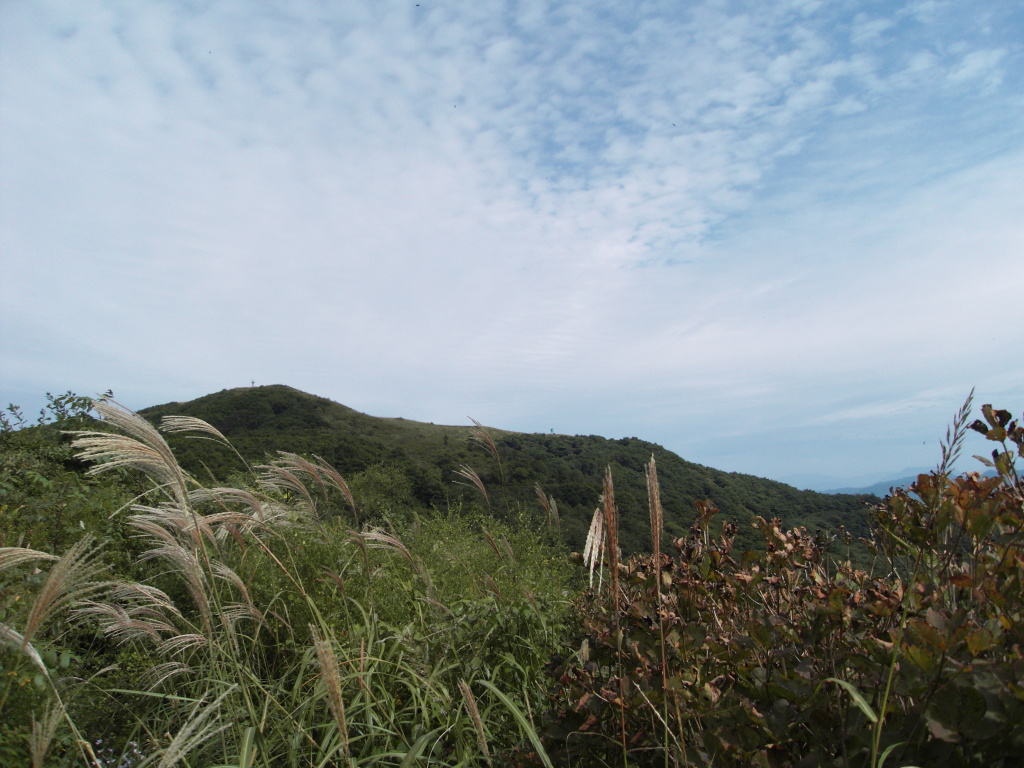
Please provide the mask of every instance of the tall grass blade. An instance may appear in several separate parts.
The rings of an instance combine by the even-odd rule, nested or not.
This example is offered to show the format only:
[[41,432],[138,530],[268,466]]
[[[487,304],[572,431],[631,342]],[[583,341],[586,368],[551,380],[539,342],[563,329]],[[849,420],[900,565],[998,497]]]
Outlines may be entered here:
[[546,768],[554,768],[553,764],[544,747],[535,729],[519,707],[505,694],[489,681],[485,680],[478,680],[477,682],[492,692],[511,714],[530,741]]
[[847,681],[836,678],[829,678],[824,682],[832,682],[838,684],[848,693],[855,704],[868,718],[874,724],[878,723],[878,716],[870,705],[857,688]]

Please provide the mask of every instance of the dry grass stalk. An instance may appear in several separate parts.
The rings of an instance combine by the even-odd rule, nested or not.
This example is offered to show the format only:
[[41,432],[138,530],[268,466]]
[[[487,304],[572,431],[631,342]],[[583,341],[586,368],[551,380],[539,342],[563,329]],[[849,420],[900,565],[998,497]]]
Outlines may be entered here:
[[603,491],[603,508],[607,528],[613,610],[613,623],[618,651],[617,657],[619,666],[619,686],[621,745],[624,755],[627,751],[627,743],[625,719],[625,677],[621,672],[622,643],[622,633],[620,623],[619,563],[618,542],[618,517],[615,503],[611,469],[610,465],[606,470]]
[[314,648],[321,670],[321,677],[326,689],[329,707],[337,726],[342,745],[343,754],[348,758],[349,750],[348,735],[345,714],[344,704],[342,696],[340,667],[332,645],[327,639],[322,636],[315,625],[309,625],[314,643]]
[[475,487],[482,495],[489,508],[490,506],[488,494],[485,486],[482,480],[479,476],[477,472],[467,465],[461,465],[456,474],[470,481],[469,483],[465,483],[454,481],[458,484]]
[[23,632],[22,649],[26,648],[44,621],[53,613],[76,602],[85,600],[107,585],[95,580],[104,567],[94,560],[99,548],[92,536],[85,535],[53,565],[29,612]]
[[26,548],[16,547],[4,547],[0,549],[0,570],[16,566],[26,562],[43,559],[46,560],[59,560],[58,556],[51,554]]
[[[589,569],[589,583],[592,588],[595,569],[598,569],[603,557],[605,543],[604,528],[604,518],[601,508],[597,507],[594,512],[585,544],[583,555],[584,563]],[[601,586],[601,575],[599,570],[599,591]]]
[[160,487],[168,491],[182,509],[187,509],[188,485],[194,482],[178,465],[170,448],[157,429],[135,413],[112,402],[103,400],[92,400],[92,407],[104,422],[110,423],[126,434],[89,431],[70,432],[77,437],[71,445],[80,451],[77,457],[81,460],[95,462],[94,466],[88,470],[88,474],[96,474],[120,467],[129,467],[143,472],[156,480]]
[[[654,570],[660,649],[660,661],[663,691],[668,691],[668,668],[664,618],[662,610],[662,582],[661,537],[663,526],[663,509],[660,497],[660,489],[657,475],[655,458],[652,453],[650,461],[646,468],[646,474],[652,536]],[[645,695],[645,700],[663,725],[663,748],[668,760],[668,743],[667,736],[671,736],[679,750],[684,750],[681,743],[667,723],[669,717],[668,698],[664,698],[664,713],[659,712]]]
[[42,768],[45,764],[45,757],[48,752],[63,714],[61,705],[59,701],[54,701],[41,721],[37,721],[33,716],[31,728],[31,732],[28,737],[30,757],[32,768]]
[[552,524],[552,520],[550,504],[548,497],[543,490],[539,483],[536,483],[534,489],[540,504],[545,513],[546,523],[549,528]]
[[218,711],[222,702],[238,686],[234,685],[204,707],[202,699],[196,703],[186,722],[162,752],[157,768],[170,768],[179,764],[192,750],[218,733],[232,727],[232,722],[225,722],[222,726],[216,727],[217,719],[207,725],[208,720]]
[[476,701],[469,686],[464,680],[459,680],[459,687],[462,694],[465,705],[472,721],[477,735],[478,744],[486,760],[490,763],[491,759],[486,735],[478,709]]
[[604,518],[607,532],[609,561],[610,565],[611,585],[613,593],[613,601],[617,617],[619,602],[619,579],[618,568],[619,564],[618,529],[618,519],[614,496],[614,492],[610,465],[606,470],[602,495]]
[[663,526],[663,510],[660,497],[660,491],[654,456],[652,455],[646,470],[646,475],[649,503],[653,550],[656,567],[660,567],[661,543],[661,537]]

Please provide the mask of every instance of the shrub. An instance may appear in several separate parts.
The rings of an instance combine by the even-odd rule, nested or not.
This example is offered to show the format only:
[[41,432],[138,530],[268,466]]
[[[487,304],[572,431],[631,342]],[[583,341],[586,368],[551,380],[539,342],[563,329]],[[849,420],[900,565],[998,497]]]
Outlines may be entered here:
[[[963,440],[968,409],[965,405],[944,445],[942,467],[873,508],[875,571],[860,570],[834,553],[835,542],[799,529],[784,532],[777,521],[756,520],[765,550],[733,555],[734,526],[726,523],[722,537],[709,536],[709,522],[717,510],[704,501],[688,536],[673,541],[674,554],[640,555],[618,565],[612,556],[603,590],[588,592],[579,602],[583,643],[554,671],[558,679],[544,731],[548,751],[561,763],[647,765],[881,766],[886,759],[898,764],[1015,766],[1024,743],[1024,622],[1022,534],[1024,489],[1012,462],[1024,453],[1024,430],[1004,411],[983,407],[984,419],[971,425],[1002,445],[987,462],[998,475],[948,477],[946,471]],[[610,482],[605,493],[605,518],[611,529],[617,513],[608,504]],[[660,507],[655,479],[650,500],[652,512]]]

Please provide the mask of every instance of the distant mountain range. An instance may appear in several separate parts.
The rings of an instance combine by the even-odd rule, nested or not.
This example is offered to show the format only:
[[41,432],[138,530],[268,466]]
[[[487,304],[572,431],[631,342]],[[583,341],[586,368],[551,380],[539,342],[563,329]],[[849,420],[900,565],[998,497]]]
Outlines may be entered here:
[[932,467],[909,467],[882,478],[875,474],[847,477],[840,477],[817,474],[794,475],[782,477],[780,481],[802,489],[831,494],[869,494],[884,497],[892,487],[905,487],[915,481],[918,474],[931,472]]
[[[824,494],[753,476],[727,472],[689,462],[661,446],[633,437],[612,440],[597,436],[530,434],[487,428],[501,463],[482,443],[474,426],[443,426],[396,418],[375,418],[329,400],[280,385],[225,390],[184,403],[175,402],[143,409],[140,413],[155,422],[167,414],[200,417],[221,431],[251,464],[284,451],[321,456],[357,485],[370,488],[369,478],[391,477],[391,485],[421,508],[486,507],[497,516],[532,515],[544,518],[536,488],[555,500],[561,519],[561,532],[571,546],[581,547],[600,496],[605,468],[611,466],[621,521],[620,542],[627,553],[650,547],[649,515],[644,468],[652,455],[656,458],[668,536],[683,536],[693,519],[694,501],[710,498],[722,512],[720,519],[738,522],[737,547],[744,550],[764,543],[752,524],[755,517],[779,517],[786,528],[801,525],[811,530],[835,530],[841,525],[857,536],[868,536],[866,507],[879,499],[866,494]],[[173,436],[169,439],[184,467],[209,482],[246,469],[234,454],[213,442]],[[478,475],[487,492],[486,499],[460,472],[468,467]]]

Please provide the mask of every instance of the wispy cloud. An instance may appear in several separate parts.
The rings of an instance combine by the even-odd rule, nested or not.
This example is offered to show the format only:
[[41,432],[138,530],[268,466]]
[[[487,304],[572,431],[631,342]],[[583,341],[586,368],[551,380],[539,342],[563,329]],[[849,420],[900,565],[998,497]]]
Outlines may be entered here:
[[[805,2],[717,4],[510,1],[504,5],[420,3],[134,3],[115,0],[82,5],[36,0],[0,7],[0,244],[7,255],[3,308],[5,388],[127,389],[139,406],[249,381],[284,381],[372,412],[460,422],[467,411],[503,426],[649,435],[711,463],[766,473],[809,452],[742,452],[743,429],[781,430],[842,422],[885,428],[882,416],[848,403],[851,389],[866,403],[915,402],[920,393],[1009,380],[1021,369],[1009,359],[983,367],[962,350],[993,356],[1024,341],[1013,317],[1021,286],[1019,209],[1024,175],[1022,20],[1016,3],[917,2],[881,7]],[[725,408],[742,415],[726,431],[709,414]]]

